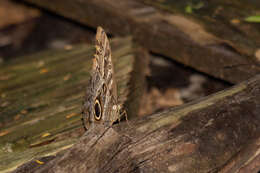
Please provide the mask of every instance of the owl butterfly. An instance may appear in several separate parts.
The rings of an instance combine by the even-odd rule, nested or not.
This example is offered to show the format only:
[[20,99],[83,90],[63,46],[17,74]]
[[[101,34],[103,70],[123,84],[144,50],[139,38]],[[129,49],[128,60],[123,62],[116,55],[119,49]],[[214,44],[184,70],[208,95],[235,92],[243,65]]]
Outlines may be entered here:
[[122,117],[123,113],[126,117],[126,112],[123,110],[122,105],[118,104],[117,90],[117,86],[114,77],[114,72],[109,41],[104,30],[100,27],[98,27],[96,37],[96,52],[93,58],[93,62],[92,73],[86,92],[83,105],[82,114],[82,119],[85,129],[88,129],[98,124],[102,124],[106,126],[110,126]]

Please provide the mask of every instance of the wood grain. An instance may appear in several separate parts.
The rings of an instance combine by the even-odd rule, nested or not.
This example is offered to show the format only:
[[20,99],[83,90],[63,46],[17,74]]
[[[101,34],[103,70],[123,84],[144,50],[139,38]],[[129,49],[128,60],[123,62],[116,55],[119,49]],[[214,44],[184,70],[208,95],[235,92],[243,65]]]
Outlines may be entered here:
[[[260,120],[260,74],[250,80],[237,85],[231,88],[179,107],[174,108],[155,114],[134,120],[128,122],[131,124],[121,123],[111,128],[107,127],[97,126],[86,133],[79,142],[66,152],[56,156],[54,159],[39,167],[35,172],[39,173],[46,172],[51,173],[56,172],[122,172],[126,173],[139,172],[176,172],[181,173],[187,172],[194,173],[225,172],[234,173],[239,171],[243,173],[245,169],[250,170],[255,173],[260,170],[260,166],[257,161],[260,157],[259,152],[260,148],[259,139],[260,130],[259,126]],[[22,172],[22,167],[15,172]]]
[[83,24],[93,27],[101,26],[114,35],[125,35],[132,34],[139,43],[150,51],[167,56],[181,63],[200,71],[232,83],[238,83],[260,73],[259,52],[260,43],[259,41],[260,33],[257,25],[244,22],[244,18],[255,12],[257,14],[257,8],[249,2],[235,1],[227,2],[223,0],[219,1],[212,1],[205,3],[202,9],[195,11],[191,15],[184,12],[185,6],[191,2],[187,0],[181,1],[169,1],[131,0],[122,0],[119,2],[116,0],[65,0],[61,1],[57,0],[24,0],[38,6],[49,10]]
[[[92,64],[92,57],[94,54],[94,46],[88,45],[71,45],[63,50],[50,50],[35,54],[25,57],[21,57],[11,61],[1,64],[0,69],[0,148],[0,172],[7,172],[28,161],[36,157],[47,156],[70,147],[77,141],[84,131],[81,120],[81,108],[85,89],[90,76],[90,71]],[[112,55],[115,63],[116,79],[118,83],[118,92],[127,94],[121,94],[121,101],[133,104],[139,104],[141,95],[136,93],[140,93],[145,85],[131,84],[133,78],[140,79],[135,81],[143,83],[144,77],[143,69],[135,66],[136,57],[137,52],[132,43],[131,38],[115,39],[111,42],[113,53]],[[137,97],[129,99],[127,93],[134,93]],[[133,90],[133,85],[137,85],[140,87]],[[133,74],[134,68],[138,72]],[[133,114],[134,114],[139,110],[133,110]]]

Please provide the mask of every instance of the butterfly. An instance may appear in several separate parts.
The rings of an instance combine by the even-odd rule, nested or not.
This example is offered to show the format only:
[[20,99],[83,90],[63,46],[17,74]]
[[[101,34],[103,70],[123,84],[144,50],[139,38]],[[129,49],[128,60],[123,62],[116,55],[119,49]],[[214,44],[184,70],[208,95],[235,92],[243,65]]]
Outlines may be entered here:
[[93,127],[98,124],[102,124],[106,126],[111,126],[114,122],[119,121],[122,116],[123,115],[127,116],[125,111],[122,105],[118,103],[117,91],[117,87],[116,82],[114,76],[114,71],[111,53],[111,50],[108,38],[104,30],[98,26],[96,36],[96,42],[95,49],[96,47],[96,52],[93,58],[93,64],[91,77],[87,87],[82,110],[82,118],[83,124],[85,129],[89,129]]

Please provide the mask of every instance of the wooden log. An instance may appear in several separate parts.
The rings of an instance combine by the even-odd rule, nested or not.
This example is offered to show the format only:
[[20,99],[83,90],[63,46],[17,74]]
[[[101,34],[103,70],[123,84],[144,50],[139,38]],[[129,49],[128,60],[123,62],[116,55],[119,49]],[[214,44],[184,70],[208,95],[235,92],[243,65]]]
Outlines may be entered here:
[[227,90],[219,92],[191,103],[167,110],[163,112],[130,121],[129,124],[125,123],[120,123],[112,127],[97,126],[89,131],[87,131],[80,141],[66,152],[55,156],[51,159],[35,169],[31,164],[25,165],[16,170],[15,172],[23,172],[25,167],[34,169],[34,172],[40,173],[67,172],[122,172],[126,173],[135,172],[164,172],[193,173],[198,172],[202,173],[215,172],[219,171],[232,173],[238,171],[242,171],[246,165],[251,165],[252,171],[256,173],[260,170],[260,166],[257,161],[260,156],[259,150],[260,120],[260,75]]
[[[77,141],[84,131],[81,120],[81,109],[85,88],[89,79],[92,62],[92,57],[94,54],[94,47],[89,45],[80,45],[76,46],[69,46],[62,50],[52,50],[32,55],[28,57],[22,57],[5,63],[0,65],[0,164],[0,172],[7,172],[13,170],[18,166],[34,158],[49,155],[70,147]],[[134,55],[138,53],[136,48],[132,46],[131,38],[126,38],[122,39],[114,39],[111,44],[113,53],[112,54],[115,67],[116,79],[118,83],[118,94],[122,96],[120,99],[130,105],[135,105],[136,109],[130,112],[130,119],[132,114],[136,114],[142,91],[145,87],[144,82],[144,70],[146,66],[145,60],[147,60],[144,55],[141,62],[144,62],[142,67],[136,65],[136,57],[140,63],[139,57]],[[126,93],[133,93],[135,97],[129,97]],[[131,84],[134,80],[135,84]],[[137,84],[138,88],[134,88]]]
[[233,83],[237,83],[247,79],[260,72],[259,60],[260,58],[260,44],[259,40],[260,34],[256,25],[243,22],[244,18],[253,13],[257,13],[257,8],[249,2],[235,1],[227,2],[223,0],[218,1],[216,0],[208,2],[200,9],[190,14],[184,12],[185,6],[189,5],[190,1],[186,0],[178,2],[174,1],[134,0],[122,0],[119,2],[116,0],[65,0],[61,1],[57,0],[26,0],[24,1],[32,3],[61,15],[72,19],[78,22],[94,27],[101,26],[115,35],[122,35],[133,34],[136,40],[150,51],[170,57],[179,62],[213,76]]
[[241,149],[242,150],[238,153],[229,161],[227,163],[221,170],[218,171],[221,173],[259,173],[260,169],[260,153],[259,155],[260,147],[260,136],[257,137],[257,138],[252,141],[249,141],[247,145]]

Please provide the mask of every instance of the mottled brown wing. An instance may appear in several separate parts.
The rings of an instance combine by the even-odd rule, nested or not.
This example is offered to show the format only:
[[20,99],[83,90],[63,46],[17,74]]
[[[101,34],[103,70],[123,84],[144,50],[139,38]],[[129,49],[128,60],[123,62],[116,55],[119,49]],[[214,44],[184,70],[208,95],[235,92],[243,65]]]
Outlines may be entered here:
[[102,28],[98,26],[96,37],[96,52],[93,59],[93,66],[91,78],[88,85],[84,101],[83,110],[83,124],[87,129],[98,124],[110,125],[119,118],[119,112],[120,106],[117,105],[117,92],[116,83],[114,79],[114,73],[110,47],[108,38],[107,38],[106,34]]
[[[94,59],[96,59],[98,63],[96,63],[101,65],[100,69],[103,78],[106,82],[107,86],[110,90],[110,91],[116,100],[117,98],[117,87],[116,82],[114,78],[114,69],[112,59],[111,50],[110,46],[109,41],[105,32],[101,27],[99,27],[97,28],[96,41],[96,55],[99,55]],[[97,70],[97,68],[94,68],[94,70]]]

